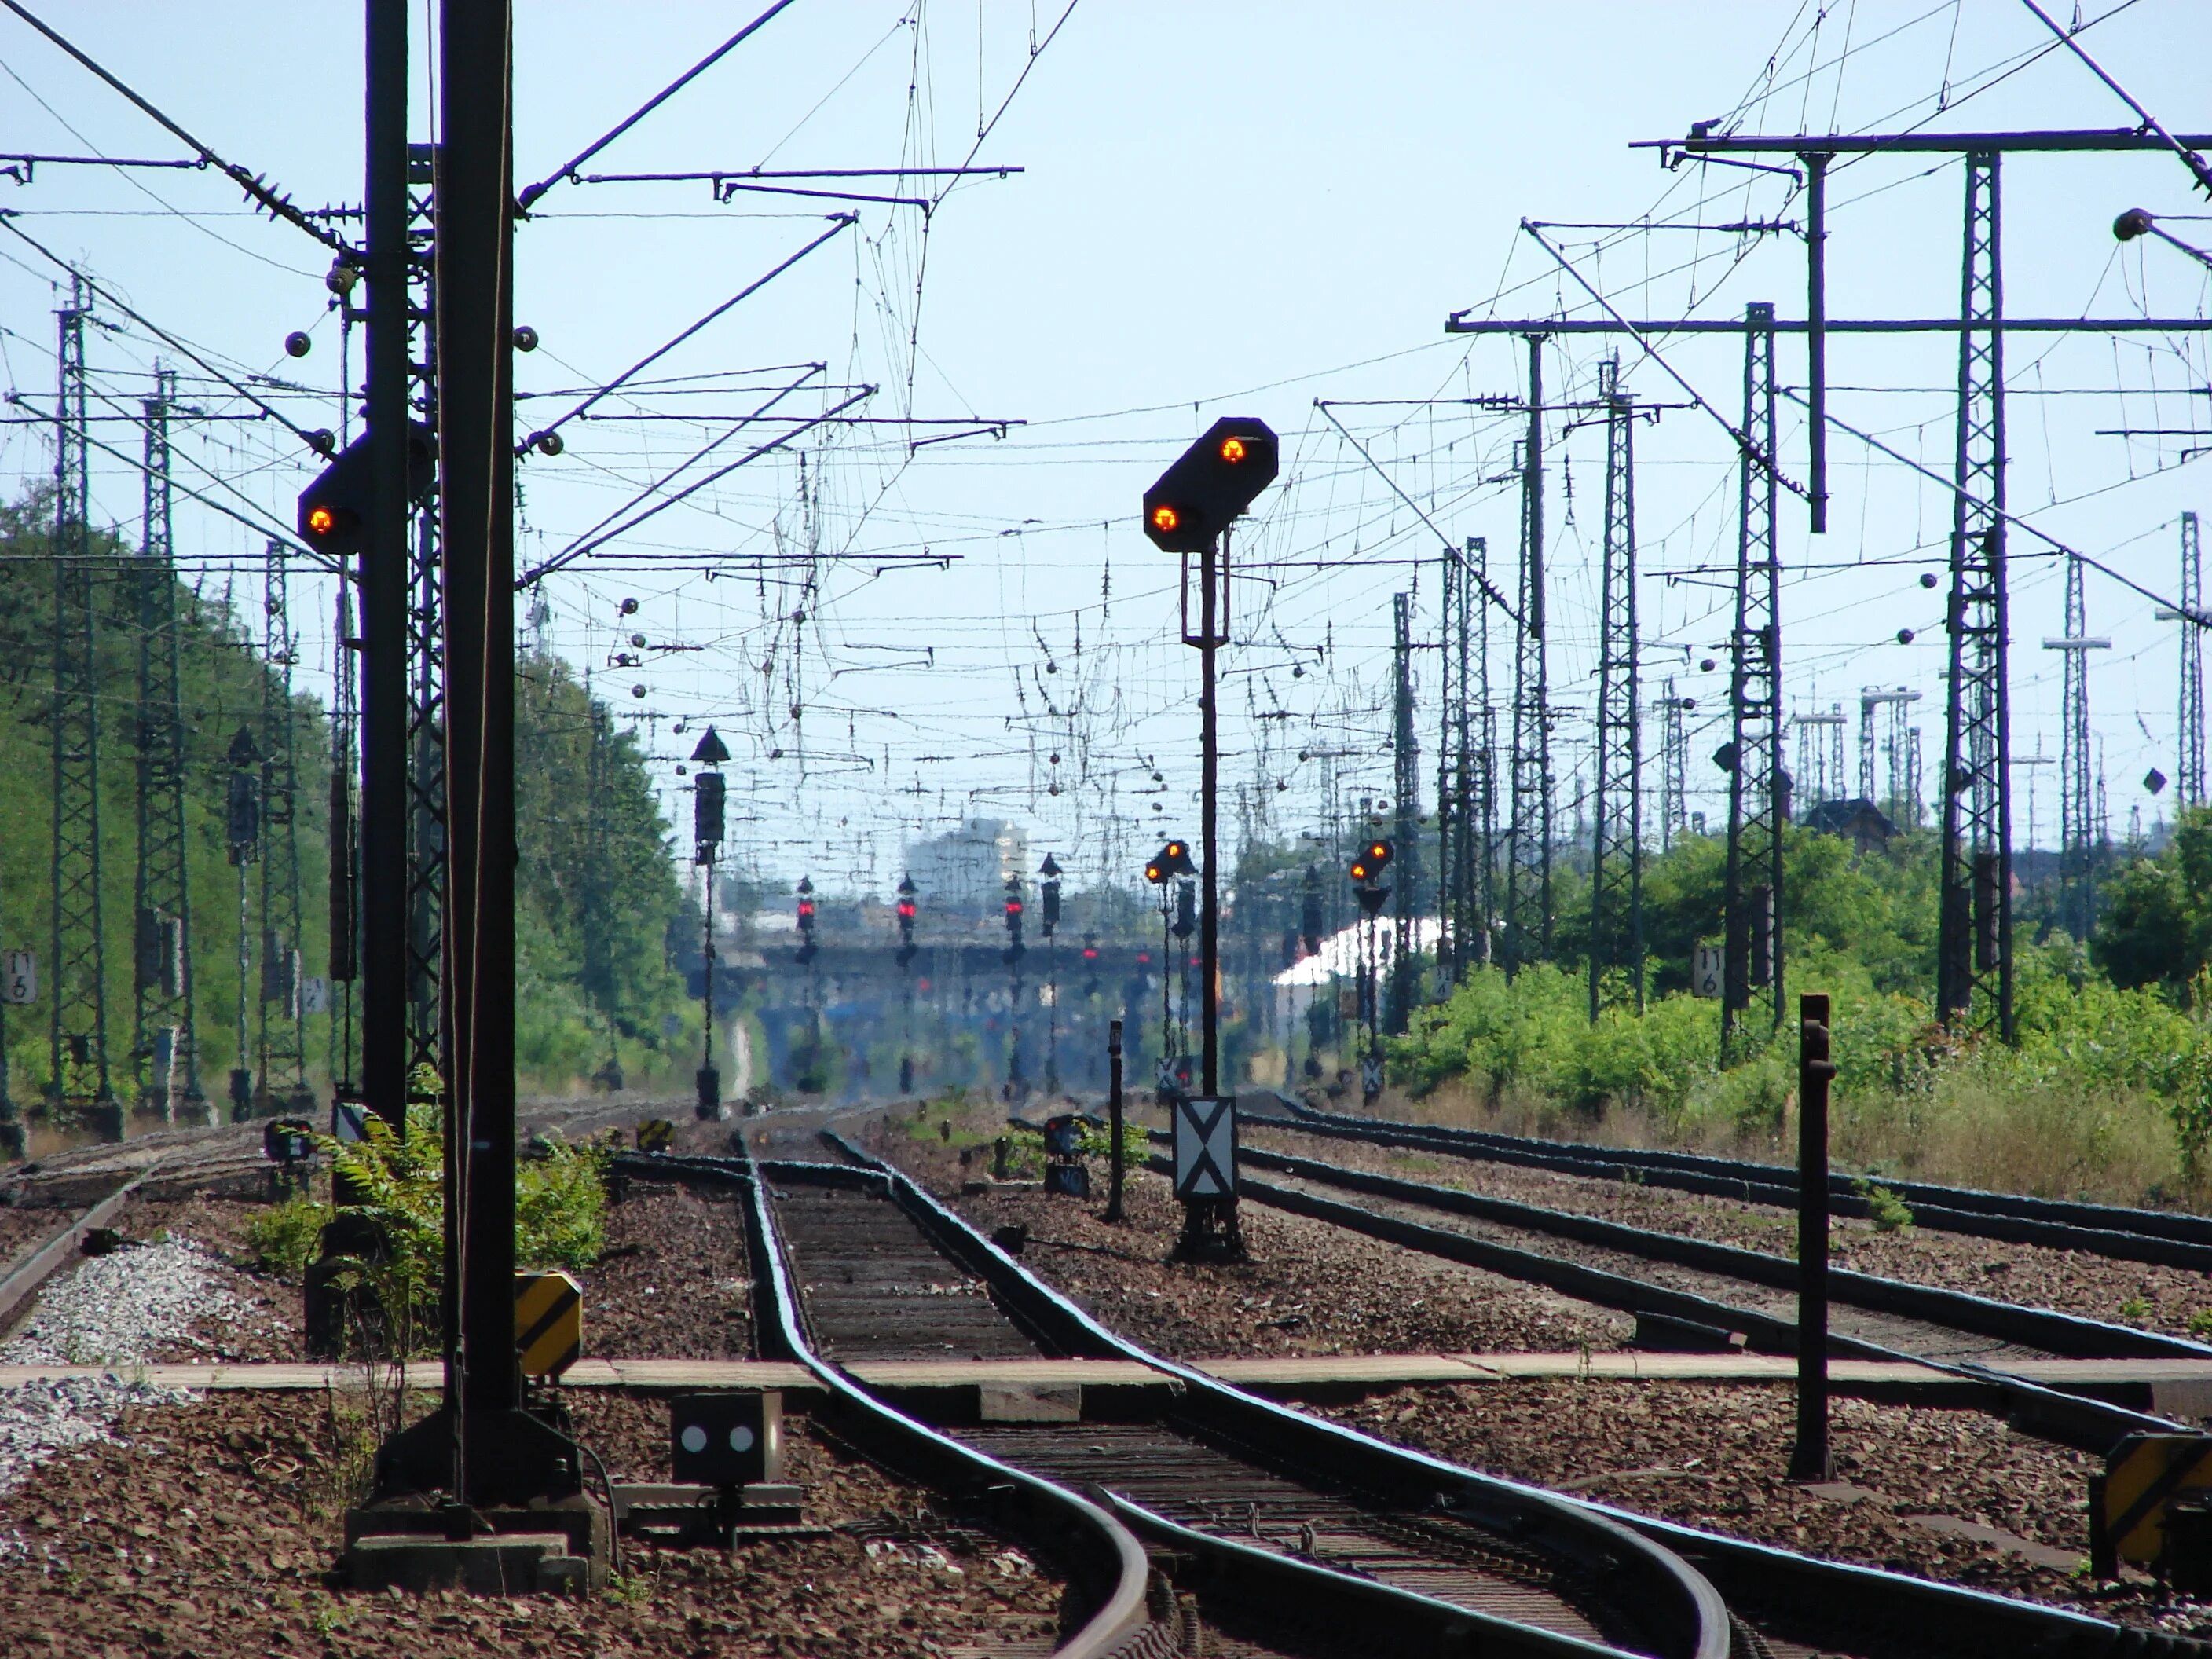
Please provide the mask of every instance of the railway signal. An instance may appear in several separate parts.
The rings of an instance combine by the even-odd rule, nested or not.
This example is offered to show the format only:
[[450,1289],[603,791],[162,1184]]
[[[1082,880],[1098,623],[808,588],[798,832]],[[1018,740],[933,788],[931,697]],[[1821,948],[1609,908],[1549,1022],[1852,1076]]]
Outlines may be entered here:
[[[364,551],[373,493],[371,437],[366,433],[337,454],[297,498],[295,526],[308,546],[337,558]],[[410,422],[406,461],[406,487],[409,507],[419,506],[428,495],[434,477],[433,442],[427,427]]]
[[816,957],[817,949],[815,937],[816,911],[812,884],[809,878],[802,877],[796,886],[796,920],[801,942],[795,958],[801,965],[811,963]]
[[917,911],[916,903],[916,888],[909,874],[903,874],[898,885],[896,913],[901,943],[896,954],[896,960],[902,968],[910,966],[917,953],[915,938]]
[[1263,422],[1251,417],[1226,417],[1218,422],[1165,471],[1143,496],[1144,530],[1148,538],[1164,551],[1188,553],[1210,551],[1216,539],[1274,478],[1279,467],[1277,435]]
[[713,1059],[715,1018],[714,974],[717,955],[714,939],[714,867],[725,837],[726,780],[718,769],[732,757],[713,725],[709,725],[693,750],[690,759],[702,768],[695,780],[695,862],[702,872],[702,1060],[696,1076],[695,1115],[701,1121],[718,1121],[722,1115],[720,1075]]
[[1004,905],[1004,919],[1009,942],[1004,957],[1010,963],[1018,960],[1025,950],[1023,936],[1024,903],[1022,895],[1021,878],[1018,874],[1006,877]]
[[[1201,839],[1206,850],[1199,877],[1201,1093],[1212,1098],[1218,1085],[1219,957],[1217,878],[1218,771],[1216,653],[1228,641],[1228,535],[1234,522],[1278,474],[1279,445],[1273,429],[1255,417],[1231,416],[1218,421],[1157,479],[1142,498],[1143,532],[1162,550],[1183,555],[1182,639],[1200,653]],[[1187,1201],[1181,1249],[1185,1255],[1239,1259],[1244,1255],[1232,1181],[1224,1193],[1194,1195]],[[1197,555],[1200,596],[1195,634],[1192,633],[1188,583],[1193,554]],[[1224,1096],[1222,1110],[1234,1123],[1234,1097]]]
[[1040,867],[1041,881],[1039,886],[1041,936],[1048,940],[1054,937],[1060,918],[1061,897],[1060,881],[1062,872],[1055,859],[1048,853]]

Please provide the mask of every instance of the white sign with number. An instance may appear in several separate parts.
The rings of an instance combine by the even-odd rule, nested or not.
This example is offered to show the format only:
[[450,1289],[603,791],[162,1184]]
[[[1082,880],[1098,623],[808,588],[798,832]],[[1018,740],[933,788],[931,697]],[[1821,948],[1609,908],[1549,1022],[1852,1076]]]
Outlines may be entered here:
[[1694,947],[1692,973],[1692,990],[1696,997],[1718,999],[1723,994],[1723,953],[1722,946],[1699,945]]
[[37,994],[36,958],[33,952],[27,951],[10,951],[0,954],[0,1002],[13,1005],[27,1005],[35,1001]]

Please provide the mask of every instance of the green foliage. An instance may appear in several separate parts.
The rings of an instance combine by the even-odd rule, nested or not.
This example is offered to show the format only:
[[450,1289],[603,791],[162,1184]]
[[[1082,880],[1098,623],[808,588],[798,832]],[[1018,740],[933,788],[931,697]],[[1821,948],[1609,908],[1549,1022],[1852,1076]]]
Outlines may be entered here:
[[298,1279],[314,1255],[321,1230],[330,1218],[330,1207],[304,1196],[295,1196],[256,1215],[247,1226],[247,1243],[261,1268],[291,1279]]
[[2208,1148],[2212,1148],[2212,1041],[2199,1041],[2190,1052],[2180,1084],[2167,1103],[2184,1171],[2193,1183],[2203,1173]]
[[[42,484],[13,504],[0,506],[0,944],[40,953],[40,1003],[9,1021],[9,1054],[19,1096],[48,1079],[52,904],[52,757],[47,719],[52,691],[54,596],[51,563],[52,484]],[[238,872],[227,860],[228,744],[241,724],[259,730],[268,674],[259,660],[259,583],[249,577],[241,593],[210,594],[173,580],[183,723],[186,871],[193,906],[191,945],[202,1078],[216,1095],[222,1073],[236,1063],[234,1032],[240,1002]],[[128,1091],[133,981],[136,736],[139,637],[138,588],[118,568],[138,550],[114,532],[94,527],[90,540],[95,559],[117,561],[94,575],[100,842],[109,1053],[119,1093]],[[312,699],[295,700],[297,789],[295,803],[304,886],[301,949],[308,974],[324,972],[328,906],[324,896],[328,757],[327,726]],[[327,1017],[310,1018],[307,1054],[324,1051]],[[260,1012],[257,984],[247,983],[249,1021]],[[258,951],[249,952],[249,973],[258,973]],[[248,872],[258,903],[259,869]]]
[[1869,1219],[1879,1232],[1896,1232],[1911,1229],[1916,1222],[1911,1207],[1890,1188],[1862,1176],[1853,1182],[1853,1191],[1868,1202]]
[[2212,809],[2186,806],[2180,811],[2170,842],[2156,858],[2139,858],[2103,884],[2101,915],[2091,942],[2091,956],[2115,984],[2127,988],[2160,986],[2179,995],[2212,959]]
[[[318,1134],[316,1146],[362,1200],[347,1210],[374,1223],[383,1245],[381,1253],[349,1260],[339,1282],[343,1287],[365,1286],[386,1313],[395,1353],[411,1352],[416,1334],[432,1330],[443,1273],[443,1139],[437,1108],[419,1102],[410,1109],[407,1134],[401,1138],[379,1116],[366,1117],[363,1140],[347,1144]],[[537,1143],[542,1155],[520,1160],[516,1174],[516,1261],[524,1268],[585,1268],[593,1264],[605,1248],[605,1172],[612,1155],[611,1143],[568,1144],[556,1137]],[[316,1255],[322,1231],[339,1212],[329,1203],[299,1197],[265,1212],[251,1225],[248,1240],[264,1267],[296,1278]]]

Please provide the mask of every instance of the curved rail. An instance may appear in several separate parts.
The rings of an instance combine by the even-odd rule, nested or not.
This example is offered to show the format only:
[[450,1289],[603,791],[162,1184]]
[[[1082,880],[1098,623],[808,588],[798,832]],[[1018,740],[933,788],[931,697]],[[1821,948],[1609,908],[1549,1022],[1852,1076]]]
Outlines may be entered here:
[[[1837,1645],[1838,1630],[1850,1632],[1883,1656],[1960,1659],[2212,1659],[2212,1644],[2196,1638],[2124,1626],[2081,1613],[1858,1565],[1826,1560],[1778,1547],[1665,1521],[1591,1500],[1568,1500],[1665,1546],[1722,1591],[1733,1614],[1778,1640],[1823,1653],[1862,1651]],[[2106,1407],[2017,1382],[2016,1407],[2042,1395],[2045,1410],[2067,1420],[2100,1421]],[[1103,1333],[1117,1355],[1136,1355],[1193,1384],[1237,1395],[1236,1390]],[[1095,1322],[1042,1285],[1041,1296],[1061,1304],[1078,1328],[1097,1331]],[[1464,1478],[1467,1472],[1420,1453],[1402,1454]],[[1755,1656],[1772,1650],[1754,1639],[1733,1650],[1737,1656]],[[1000,1254],[955,1218],[977,1251]],[[1317,1422],[1284,1407],[1270,1409],[1310,1425]],[[1372,1213],[1346,1204],[1333,1207],[1362,1218]],[[1018,1264],[1001,1257],[1013,1275],[1029,1278]],[[1535,1491],[1487,1476],[1495,1486]],[[1466,1235],[1428,1230],[1471,1244]],[[1988,1374],[1992,1382],[2016,1381]]]
[[825,1393],[821,1410],[843,1437],[881,1456],[886,1464],[960,1500],[1006,1534],[1048,1543],[1094,1609],[1054,1650],[1056,1659],[1171,1659],[1180,1650],[1172,1630],[1152,1618],[1146,1595],[1150,1569],[1144,1550],[1127,1527],[1096,1504],[968,1447],[878,1401],[814,1353],[796,1315],[797,1305],[762,1185],[750,1160],[633,1156],[617,1161],[628,1172],[723,1182],[740,1187],[748,1204],[746,1237],[754,1282],[769,1293],[755,1303],[756,1345],[761,1358],[793,1362],[805,1368]]
[[[1176,1418],[1232,1444],[1259,1449],[1344,1488],[1411,1512],[1450,1515],[1604,1585],[1611,1600],[1636,1608],[1668,1655],[1687,1659],[1726,1659],[1732,1640],[1727,1609],[1714,1588],[1675,1555],[1583,1504],[1460,1468],[1256,1398],[1138,1346],[1105,1328],[1027,1272],[902,1172],[827,1130],[823,1139],[886,1185],[895,1201],[945,1253],[982,1282],[1016,1318],[1068,1356],[1134,1360],[1180,1383]],[[1115,1510],[1164,1545],[1203,1554],[1212,1571],[1248,1581],[1264,1571],[1268,1594],[1308,1602],[1316,1594],[1313,1564],[1197,1533],[1124,1500]],[[1483,1638],[1476,1651],[1591,1652],[1589,1644],[1367,1580],[1358,1594],[1394,1595],[1407,1631],[1431,1630],[1443,1641],[1455,1625]]]
[[[1797,1174],[1793,1167],[1689,1152],[1615,1147],[1323,1112],[1278,1091],[1267,1091],[1290,1115],[1287,1126],[1312,1133],[1602,1179],[1633,1179],[1640,1183],[1787,1207],[1797,1202]],[[1915,1224],[1939,1231],[2200,1271],[2212,1271],[2212,1218],[1885,1178],[1879,1184],[1911,1206]],[[1858,1176],[1831,1172],[1831,1207],[1836,1214],[1863,1218],[1871,1208]]]

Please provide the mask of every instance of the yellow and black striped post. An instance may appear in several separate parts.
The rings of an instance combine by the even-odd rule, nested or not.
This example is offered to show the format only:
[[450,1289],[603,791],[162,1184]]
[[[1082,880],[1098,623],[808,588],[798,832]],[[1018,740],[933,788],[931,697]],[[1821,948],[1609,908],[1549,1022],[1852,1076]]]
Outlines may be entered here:
[[520,1369],[526,1376],[556,1379],[580,1358],[582,1337],[582,1297],[580,1287],[566,1272],[516,1273],[514,1328]]

